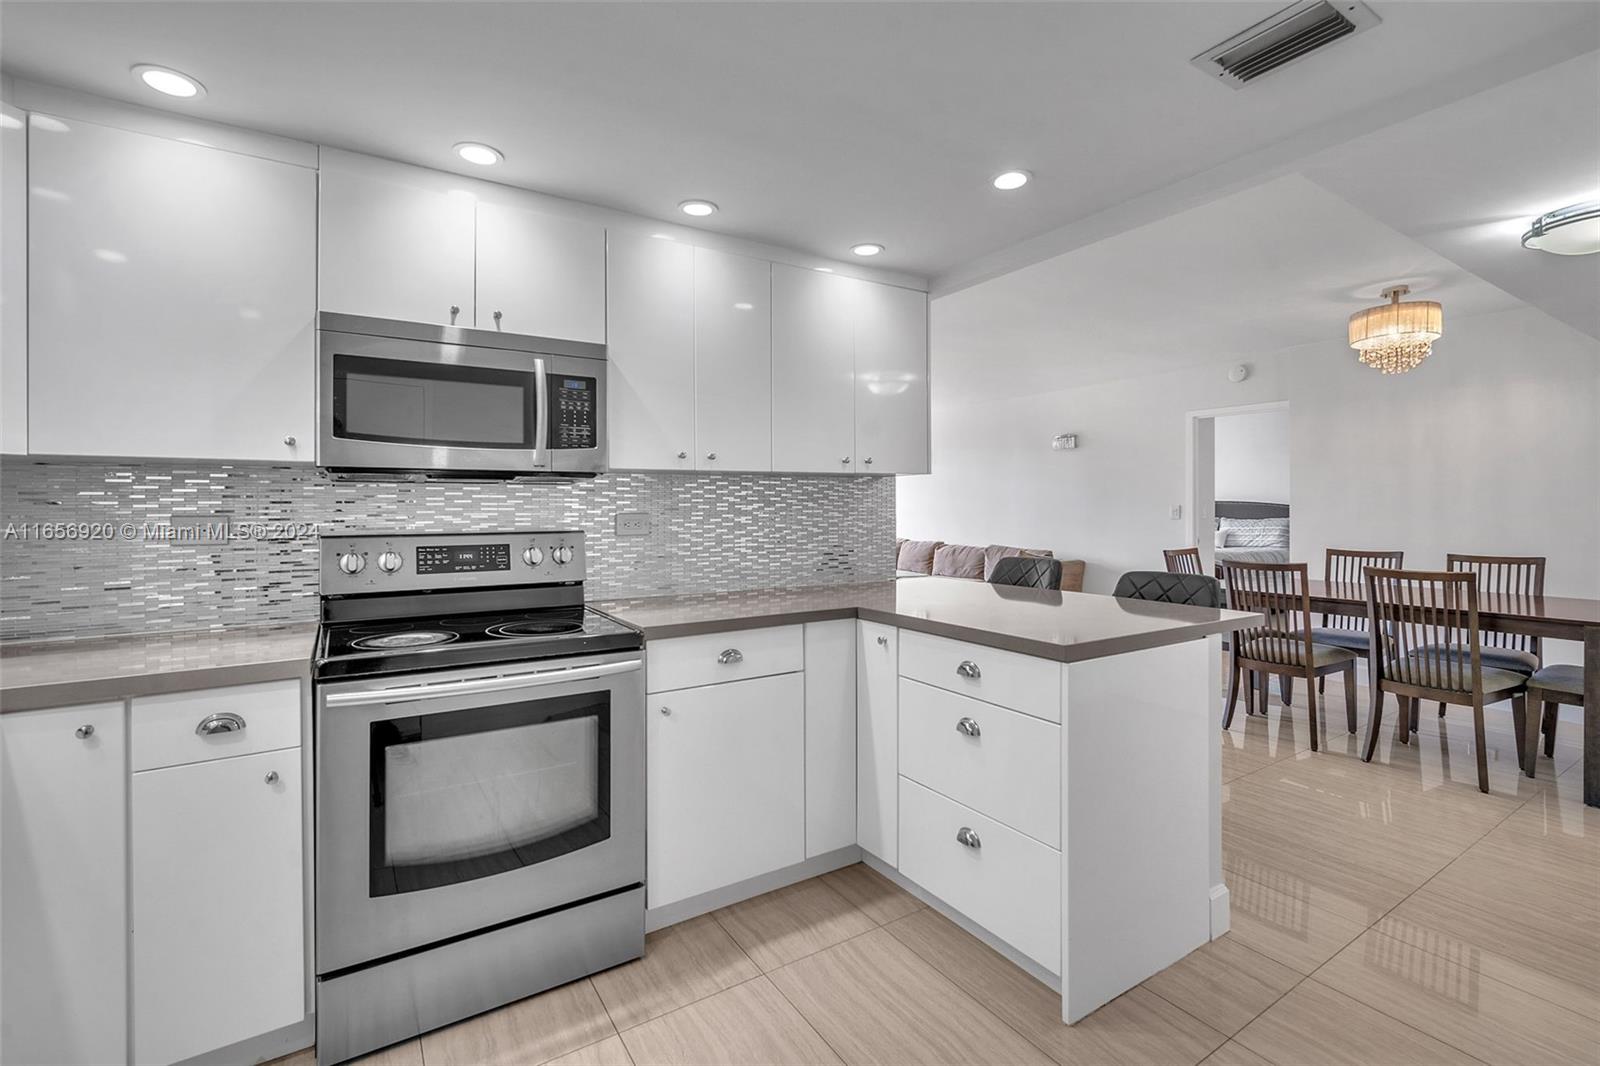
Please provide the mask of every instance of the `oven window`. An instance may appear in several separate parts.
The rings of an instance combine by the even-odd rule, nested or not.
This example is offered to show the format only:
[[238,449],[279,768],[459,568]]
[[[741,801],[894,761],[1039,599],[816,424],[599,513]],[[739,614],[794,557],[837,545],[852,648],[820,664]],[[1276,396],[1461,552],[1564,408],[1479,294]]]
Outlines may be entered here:
[[610,835],[610,693],[598,692],[373,722],[371,729],[370,896],[380,896],[433,888],[530,866],[606,840]]
[[340,438],[443,447],[534,449],[536,434],[536,374],[532,368],[522,371],[335,354],[333,370],[333,428]]

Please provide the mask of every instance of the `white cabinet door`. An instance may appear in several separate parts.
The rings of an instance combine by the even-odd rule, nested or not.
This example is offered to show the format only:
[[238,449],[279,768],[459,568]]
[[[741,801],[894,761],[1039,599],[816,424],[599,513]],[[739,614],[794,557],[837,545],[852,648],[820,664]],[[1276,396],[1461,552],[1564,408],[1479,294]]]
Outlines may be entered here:
[[691,470],[695,467],[694,415],[695,393],[694,338],[694,247],[674,240],[612,234],[607,255],[608,414],[609,465],[614,469]]
[[74,120],[33,127],[30,138],[29,449],[32,454],[311,461],[314,446],[316,175],[311,169]]
[[319,208],[320,296],[317,306],[326,311],[426,323],[469,326],[474,322],[475,200],[468,192],[447,193],[334,169],[321,171]]
[[805,844],[803,675],[796,673],[655,694],[649,698],[647,879],[649,907],[656,908],[804,861]]
[[861,847],[894,867],[898,862],[898,666],[898,629],[878,623],[862,621],[858,625],[857,688],[857,841]]
[[856,739],[856,672],[857,622],[851,619],[805,624],[805,748],[806,854],[808,858],[856,843]]
[[927,299],[925,293],[881,284],[863,282],[858,285],[855,324],[855,468],[858,473],[881,474],[927,473],[929,469],[929,421]]
[[482,329],[598,343],[606,341],[606,234],[601,225],[480,201],[476,216],[476,327]]
[[0,1060],[9,1063],[115,1063],[127,1060],[127,1028],[125,792],[126,743],[122,702],[3,715],[0,719],[0,913],[0,939]]
[[778,471],[848,473],[854,470],[855,404],[853,315],[859,281],[781,264],[772,264],[772,468]]
[[27,200],[26,114],[0,102],[0,454],[24,454],[27,449],[27,283],[27,251],[26,234]]
[[131,786],[133,1049],[136,1063],[171,1063],[299,1022],[305,1015],[305,979],[300,748],[286,749],[136,773]]
[[772,411],[773,407],[771,263],[698,247],[695,251],[695,434],[697,449],[696,468],[703,470],[772,471]]

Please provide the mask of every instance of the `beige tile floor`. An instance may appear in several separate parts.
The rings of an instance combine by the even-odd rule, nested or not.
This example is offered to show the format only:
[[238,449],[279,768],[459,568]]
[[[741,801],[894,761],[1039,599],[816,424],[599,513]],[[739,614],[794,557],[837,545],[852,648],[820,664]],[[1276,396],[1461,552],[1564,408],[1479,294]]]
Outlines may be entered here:
[[1508,709],[1492,709],[1489,735],[1492,793],[1477,792],[1470,712],[1455,709],[1444,722],[1427,712],[1411,745],[1397,745],[1388,726],[1373,764],[1358,761],[1359,739],[1345,734],[1338,681],[1330,678],[1327,695],[1340,712],[1312,754],[1303,693],[1287,711],[1276,703],[1267,719],[1242,714],[1223,735],[1225,865],[1232,898],[1233,930],[1069,1028],[1059,1022],[1059,998],[950,922],[861,865],[838,871],[651,934],[645,958],[386,1050],[364,1061],[392,1066],[510,1063],[896,1063],[1227,1064],[1600,1063],[1600,812],[1581,807],[1578,728],[1566,723],[1554,761],[1542,758],[1534,782],[1518,775]]

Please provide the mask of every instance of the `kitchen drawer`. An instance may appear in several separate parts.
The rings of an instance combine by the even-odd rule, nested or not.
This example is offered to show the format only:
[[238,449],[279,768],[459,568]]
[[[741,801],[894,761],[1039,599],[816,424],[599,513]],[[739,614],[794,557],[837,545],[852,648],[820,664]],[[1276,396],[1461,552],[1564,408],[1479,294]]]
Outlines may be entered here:
[[[292,679],[263,683],[134,698],[130,718],[132,771],[140,771],[299,746],[301,742],[301,681]],[[243,720],[243,728],[203,735],[196,732],[198,726],[212,715],[231,715]]]
[[[900,783],[899,872],[947,904],[1056,974],[1061,973],[1061,853],[901,776]],[[976,833],[976,847],[961,843],[956,836],[963,829]]]
[[899,656],[900,675],[1054,722],[1060,722],[1061,665],[1056,662],[908,630],[901,633]]
[[[1060,847],[1061,773],[1060,726],[902,677],[899,682],[899,773],[1054,848]],[[973,735],[960,731],[957,724],[962,722]]]
[[649,642],[647,646],[647,688],[651,693],[800,671],[804,668],[804,638],[801,624],[771,628],[740,630]]

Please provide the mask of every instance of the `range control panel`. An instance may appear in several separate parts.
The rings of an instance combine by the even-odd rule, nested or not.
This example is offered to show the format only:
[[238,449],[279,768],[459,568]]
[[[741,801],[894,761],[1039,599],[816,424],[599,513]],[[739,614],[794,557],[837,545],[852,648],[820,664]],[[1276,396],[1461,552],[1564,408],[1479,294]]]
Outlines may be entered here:
[[550,441],[551,449],[591,449],[596,446],[598,430],[598,384],[596,378],[555,373],[549,377]]
[[582,583],[586,574],[585,535],[579,530],[443,534],[356,534],[321,538],[321,592],[324,596],[396,591],[425,591],[475,588],[500,585],[556,584]]

